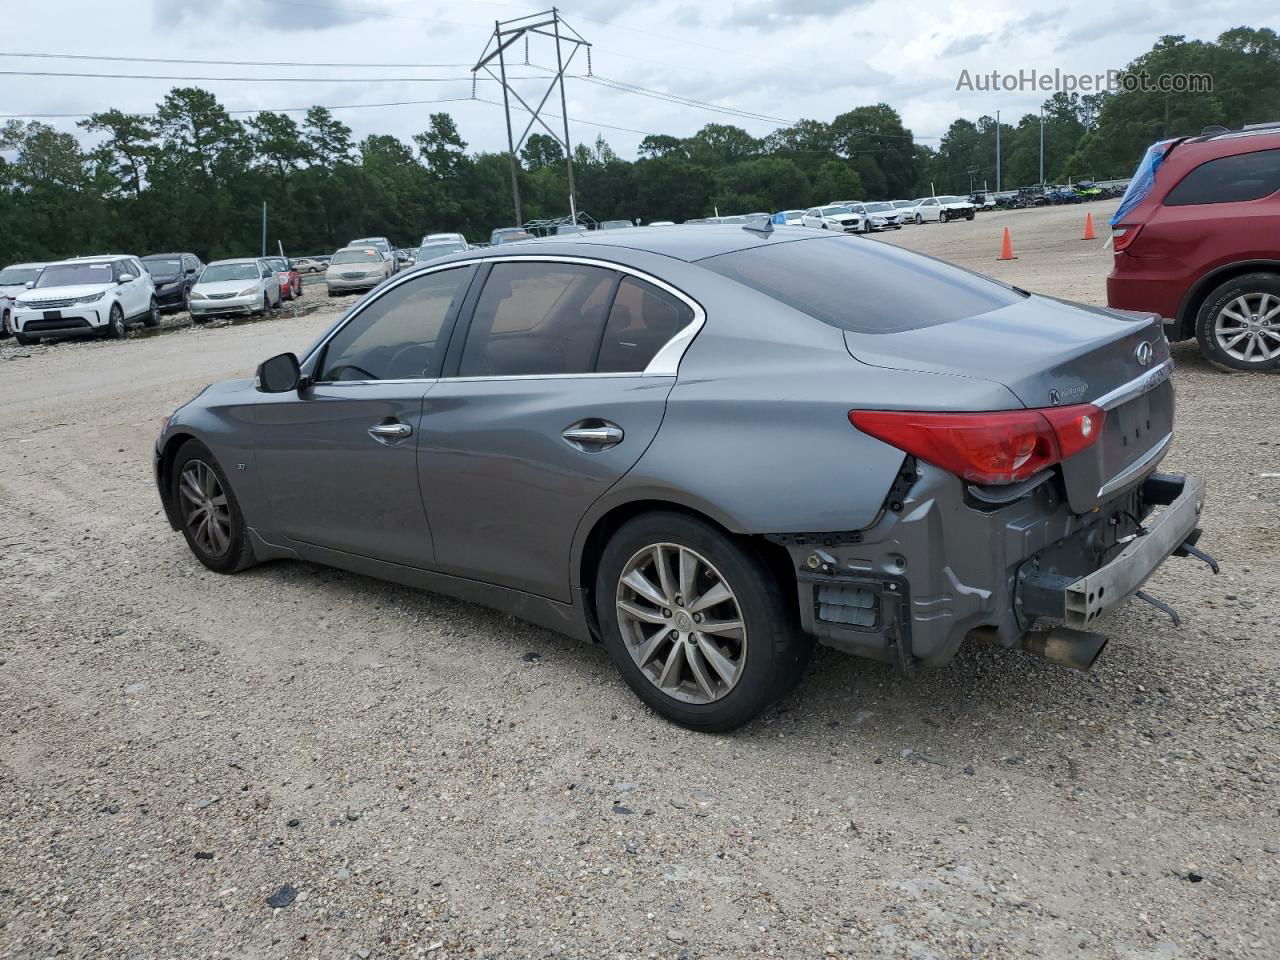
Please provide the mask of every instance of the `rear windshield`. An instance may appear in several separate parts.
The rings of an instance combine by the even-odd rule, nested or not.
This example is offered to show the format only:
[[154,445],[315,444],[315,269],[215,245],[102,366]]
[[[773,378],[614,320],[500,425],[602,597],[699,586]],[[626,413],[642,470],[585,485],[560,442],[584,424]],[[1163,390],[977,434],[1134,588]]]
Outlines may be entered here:
[[698,261],[701,265],[837,328],[863,334],[892,333],[923,328],[994,311],[1019,301],[1022,296],[1013,289],[948,264],[886,244],[842,235],[759,246]]
[[368,263],[375,264],[381,262],[382,258],[374,248],[358,248],[353,250],[345,250],[339,251],[331,258],[330,263],[337,265],[353,263]]

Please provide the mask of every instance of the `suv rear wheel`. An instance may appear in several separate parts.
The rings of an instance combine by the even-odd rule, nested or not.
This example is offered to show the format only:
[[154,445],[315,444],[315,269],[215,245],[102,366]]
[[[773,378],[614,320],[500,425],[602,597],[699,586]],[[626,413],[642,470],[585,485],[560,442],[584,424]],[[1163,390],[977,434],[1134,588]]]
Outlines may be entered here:
[[1280,275],[1269,273],[1252,273],[1233,278],[1214,289],[1204,301],[1197,316],[1196,335],[1203,353],[1212,363],[1227,369],[1247,371],[1262,371],[1280,368]]
[[725,731],[741,726],[795,687],[812,651],[812,640],[799,631],[778,581],[755,551],[704,522],[682,514],[661,512],[637,517],[618,529],[605,548],[596,574],[596,605],[605,647],[626,682],[643,701],[668,720],[693,729],[710,732]]

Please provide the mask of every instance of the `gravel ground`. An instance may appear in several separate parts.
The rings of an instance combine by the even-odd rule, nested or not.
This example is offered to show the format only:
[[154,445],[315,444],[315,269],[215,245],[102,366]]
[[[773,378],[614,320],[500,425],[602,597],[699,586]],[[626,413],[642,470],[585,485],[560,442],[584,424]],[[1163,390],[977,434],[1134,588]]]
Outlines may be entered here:
[[[1205,474],[1211,484],[1203,544],[1223,562],[1220,578],[1187,561],[1169,562],[1148,587],[1182,613],[1183,627],[1132,601],[1109,624],[1113,641],[1092,673],[1080,675],[1019,654],[975,648],[911,684],[884,667],[821,650],[798,692],[744,730],[723,737],[692,734],[657,720],[617,681],[603,652],[462,602],[300,563],[274,563],[228,579],[205,572],[163,520],[150,476],[150,449],[161,418],[209,381],[246,372],[270,353],[303,347],[350,299],[331,302],[309,289],[300,306],[316,313],[214,328],[169,320],[163,333],[25,348],[0,340],[0,958],[251,958],[530,957],[1273,958],[1280,955],[1280,762],[1275,641],[1280,631],[1280,433],[1273,377],[1221,374],[1188,346],[1176,347],[1180,433],[1168,467]],[[1079,237],[1084,207],[985,214],[976,221],[908,228],[887,238],[1040,291],[1101,303],[1109,256]],[[1018,261],[996,263],[1002,226],[1011,226]],[[1111,205],[1091,206],[1100,225]]]

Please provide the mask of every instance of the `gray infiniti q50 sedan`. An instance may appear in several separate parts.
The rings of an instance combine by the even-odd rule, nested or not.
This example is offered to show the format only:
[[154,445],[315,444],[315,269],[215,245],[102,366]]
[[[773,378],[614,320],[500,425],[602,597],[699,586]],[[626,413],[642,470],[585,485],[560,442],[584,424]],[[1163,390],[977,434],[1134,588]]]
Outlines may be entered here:
[[815,641],[893,664],[904,674],[949,660],[968,637],[1088,668],[1106,640],[1092,630],[1170,555],[1208,558],[1196,548],[1203,481],[1155,472],[1173,437],[1172,361],[1158,318],[1056,302],[876,241],[764,224],[616,231],[472,251],[432,262],[380,284],[299,358],[289,353],[263,361],[255,378],[214,384],[169,417],[155,447],[155,474],[168,519],[203,565],[228,574],[277,557],[309,560],[473,600],[576,637],[602,642],[630,687],[659,714],[695,729],[724,730],[744,723],[796,684]]

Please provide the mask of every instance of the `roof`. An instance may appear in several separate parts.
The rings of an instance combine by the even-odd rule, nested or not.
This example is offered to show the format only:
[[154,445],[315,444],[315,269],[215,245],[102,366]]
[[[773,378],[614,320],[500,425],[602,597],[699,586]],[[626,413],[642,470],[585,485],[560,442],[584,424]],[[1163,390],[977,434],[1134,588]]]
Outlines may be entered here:
[[110,261],[128,259],[133,259],[132,255],[120,254],[105,254],[98,255],[67,258],[61,261],[55,261],[62,263],[80,263]]
[[769,233],[746,229],[740,224],[687,224],[674,227],[640,227],[623,230],[595,231],[542,238],[478,250],[456,255],[458,260],[499,255],[517,255],[524,252],[546,254],[583,255],[595,251],[602,255],[609,248],[640,251],[692,262],[748,248],[777,243],[819,239],[837,235],[808,228],[777,225]]
[[150,260],[166,258],[170,258],[188,256],[196,256],[188,252],[172,252],[166,253],[162,252],[147,255],[141,258],[143,260]]
[[238,258],[231,258],[214,261],[205,266],[245,263],[256,263],[260,260],[268,258],[258,257],[242,257]]

